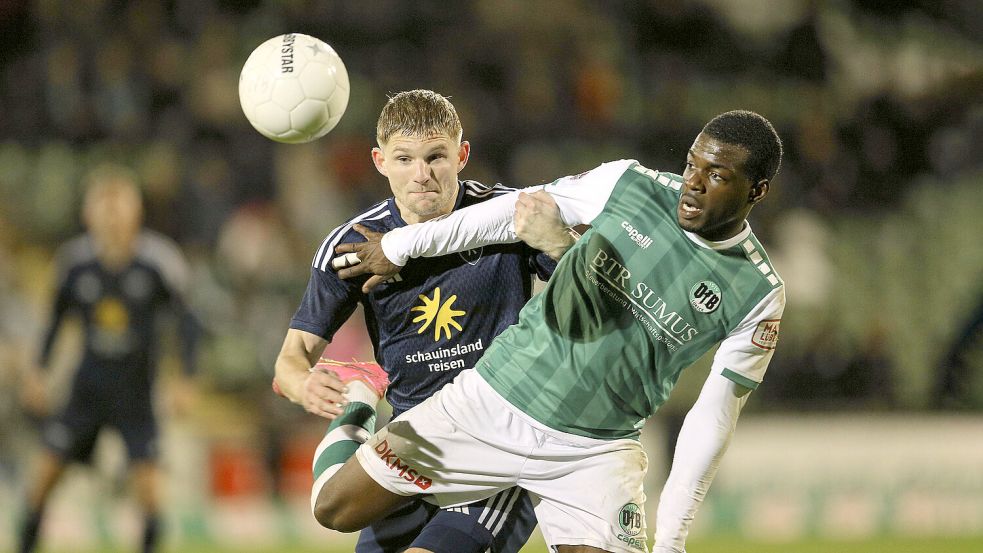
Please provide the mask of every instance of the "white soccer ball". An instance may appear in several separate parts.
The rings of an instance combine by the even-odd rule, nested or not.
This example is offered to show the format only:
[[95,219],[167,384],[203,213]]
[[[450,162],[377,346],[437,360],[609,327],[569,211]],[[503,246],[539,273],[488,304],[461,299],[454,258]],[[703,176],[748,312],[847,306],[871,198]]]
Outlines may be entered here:
[[334,49],[321,40],[304,34],[290,33],[271,38],[258,46],[247,59],[240,74],[239,85],[240,104],[246,117],[255,129],[272,140],[287,143],[304,143],[322,137],[338,124],[347,106],[350,88],[348,75],[343,62]]

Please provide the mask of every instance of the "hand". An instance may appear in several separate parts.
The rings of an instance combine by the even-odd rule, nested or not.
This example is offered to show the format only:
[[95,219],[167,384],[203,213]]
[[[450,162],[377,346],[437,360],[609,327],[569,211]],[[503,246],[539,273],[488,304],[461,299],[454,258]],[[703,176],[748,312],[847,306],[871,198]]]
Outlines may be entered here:
[[367,238],[365,242],[340,244],[335,248],[335,252],[342,255],[332,260],[332,267],[337,269],[338,278],[349,279],[365,274],[373,275],[362,285],[362,292],[367,293],[376,286],[394,277],[401,268],[390,261],[385,255],[381,246],[382,233],[373,231],[357,223],[352,228]]
[[313,367],[304,382],[301,397],[301,404],[307,412],[331,420],[342,414],[347,401],[342,394],[346,391],[346,387],[333,371],[318,367]]
[[33,370],[24,372],[21,384],[19,397],[21,404],[27,413],[31,415],[42,417],[47,415],[49,411],[49,400],[47,390],[43,379],[37,370]]
[[531,194],[520,192],[515,207],[514,223],[517,236],[531,247],[544,252],[554,259],[559,259],[565,251],[571,247],[575,241],[561,220],[559,208],[550,194],[544,191],[538,191]]
[[192,379],[186,376],[179,376],[169,381],[167,387],[166,401],[169,411],[176,416],[183,417],[189,415],[193,410],[197,402],[198,396],[198,390]]

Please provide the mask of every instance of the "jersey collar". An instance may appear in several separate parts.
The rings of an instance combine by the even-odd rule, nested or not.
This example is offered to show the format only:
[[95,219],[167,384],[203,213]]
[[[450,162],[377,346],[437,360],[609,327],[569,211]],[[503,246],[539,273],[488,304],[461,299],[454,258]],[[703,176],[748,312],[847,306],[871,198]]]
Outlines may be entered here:
[[752,231],[749,223],[745,220],[743,229],[739,233],[732,237],[722,241],[712,241],[705,239],[694,233],[683,231],[685,236],[694,243],[701,247],[714,250],[721,250],[730,248],[737,245],[749,237]]

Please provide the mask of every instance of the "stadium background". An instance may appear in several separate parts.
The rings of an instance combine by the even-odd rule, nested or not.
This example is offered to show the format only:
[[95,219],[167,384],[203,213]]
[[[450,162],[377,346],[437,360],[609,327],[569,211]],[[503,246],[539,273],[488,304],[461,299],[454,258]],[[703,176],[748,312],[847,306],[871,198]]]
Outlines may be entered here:
[[[0,551],[11,549],[29,459],[37,450],[37,428],[16,409],[17,375],[34,357],[51,292],[50,258],[57,244],[78,232],[79,181],[86,169],[108,158],[133,165],[143,177],[148,225],[178,240],[193,264],[192,302],[208,328],[201,363],[202,396],[191,417],[169,419],[164,438],[170,550],[343,550],[349,538],[315,528],[306,510],[308,455],[322,427],[268,393],[273,361],[306,279],[311,255],[327,230],[389,191],[369,161],[376,117],[389,92],[428,87],[452,97],[474,149],[463,177],[522,186],[589,169],[601,161],[631,156],[651,167],[680,171],[684,153],[703,122],[722,110],[749,107],[772,119],[786,143],[786,161],[767,201],[754,210],[750,221],[788,284],[789,302],[780,346],[765,383],[750,401],[733,445],[694,529],[690,551],[978,551],[983,549],[983,354],[979,335],[954,348],[983,301],[983,202],[979,196],[983,174],[983,20],[976,0],[459,1],[3,0],[0,8]],[[253,46],[281,32],[305,32],[331,43],[345,61],[353,83],[350,105],[338,128],[312,145],[278,146],[251,130],[237,106],[237,71]],[[121,478],[120,444],[109,437],[101,446],[95,469],[73,471],[57,492],[43,539],[48,551],[130,549],[139,523]],[[675,397],[649,426],[651,518],[666,466],[665,440],[697,392],[707,368],[706,359],[686,374]],[[370,349],[356,319],[336,339],[334,355],[365,357]],[[55,374],[62,387],[72,367],[73,335],[59,345]],[[162,365],[162,389],[175,368],[170,355]]]

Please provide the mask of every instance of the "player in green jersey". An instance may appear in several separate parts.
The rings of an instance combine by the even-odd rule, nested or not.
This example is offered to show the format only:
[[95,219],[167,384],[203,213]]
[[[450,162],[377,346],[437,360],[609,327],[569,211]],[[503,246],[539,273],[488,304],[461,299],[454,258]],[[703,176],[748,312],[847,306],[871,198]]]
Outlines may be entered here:
[[520,240],[539,212],[557,209],[566,225],[591,224],[581,240],[565,254],[547,288],[521,311],[519,322],[495,339],[474,371],[466,371],[437,395],[394,420],[366,443],[317,497],[314,514],[323,525],[341,530],[356,530],[414,494],[427,493],[441,506],[459,505],[516,484],[528,490],[537,501],[537,517],[547,542],[558,551],[647,551],[642,480],[648,463],[637,439],[642,423],[664,403],[682,371],[718,343],[711,372],[680,433],[673,466],[659,502],[655,549],[659,552],[684,552],[688,529],[723,456],[749,392],[761,382],[777,342],[779,323],[784,307],[784,285],[746,220],[753,206],[765,198],[781,162],[781,142],[770,122],[756,113],[734,110],[717,116],[704,127],[688,151],[682,176],[648,169],[631,159],[605,163],[594,170],[463,209],[437,221],[392,230],[384,236],[363,228],[367,243],[340,245],[335,251],[361,262],[338,273],[343,279],[374,272],[365,289],[391,277],[409,258],[434,256],[484,245]]

